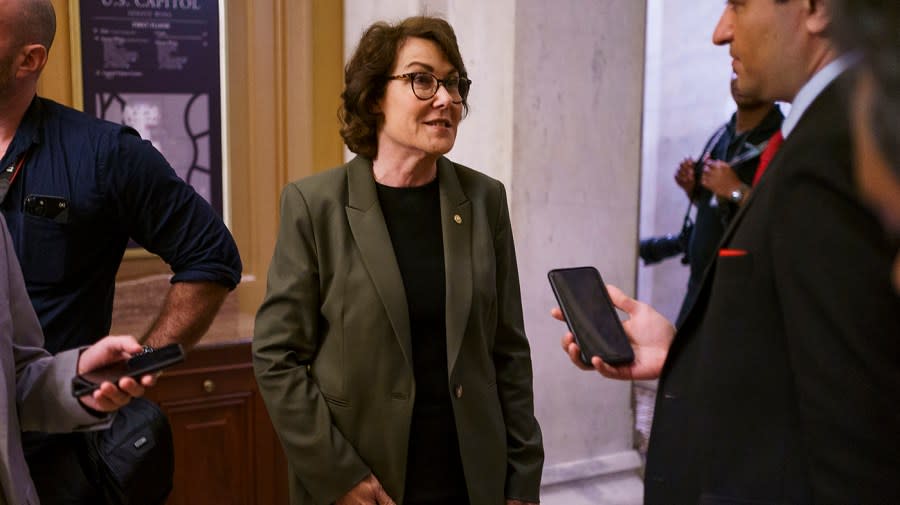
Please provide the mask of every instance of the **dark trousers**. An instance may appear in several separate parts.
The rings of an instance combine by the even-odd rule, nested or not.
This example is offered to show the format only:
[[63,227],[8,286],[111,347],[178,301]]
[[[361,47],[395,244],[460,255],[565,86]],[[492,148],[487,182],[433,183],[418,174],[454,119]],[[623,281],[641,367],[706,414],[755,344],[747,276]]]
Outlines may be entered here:
[[61,434],[52,434],[24,433],[23,437],[26,458],[33,481],[42,505],[101,505],[105,502],[100,492],[100,488],[93,476],[93,466],[88,457],[85,436],[79,433]]

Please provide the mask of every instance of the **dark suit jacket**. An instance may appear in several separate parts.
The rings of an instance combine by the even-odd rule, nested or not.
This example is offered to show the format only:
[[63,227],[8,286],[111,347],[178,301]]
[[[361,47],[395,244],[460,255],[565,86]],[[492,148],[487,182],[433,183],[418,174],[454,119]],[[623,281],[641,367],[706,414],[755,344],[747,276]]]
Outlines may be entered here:
[[859,200],[852,177],[846,94],[847,74],[831,84],[809,107],[724,237],[722,247],[747,251],[745,256],[718,257],[706,276],[699,298],[675,338],[660,381],[647,464],[645,502],[651,504],[900,503],[900,299],[890,285],[890,268],[898,248],[887,240],[874,215]]
[[[283,194],[279,235],[268,278],[268,292],[257,316],[253,345],[255,370],[262,394],[285,449],[291,469],[292,504],[331,504],[372,471],[395,501],[402,504],[410,422],[416,390],[411,361],[411,339],[404,287],[378,200],[370,161],[359,157],[345,165],[286,186]],[[443,158],[437,161],[446,273],[447,375],[471,504],[501,505],[507,497],[537,501],[543,460],[541,433],[533,414],[532,375],[529,345],[524,333],[516,262],[504,187],[498,181]]]

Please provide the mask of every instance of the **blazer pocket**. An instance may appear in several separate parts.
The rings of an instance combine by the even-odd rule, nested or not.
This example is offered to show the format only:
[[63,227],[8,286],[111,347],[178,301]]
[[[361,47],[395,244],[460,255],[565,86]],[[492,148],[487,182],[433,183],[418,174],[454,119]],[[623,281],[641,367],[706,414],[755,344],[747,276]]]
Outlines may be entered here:
[[754,263],[755,257],[751,252],[738,255],[720,255],[716,258],[715,273],[714,278],[716,282],[737,283],[744,283],[748,279],[752,277],[754,273]]

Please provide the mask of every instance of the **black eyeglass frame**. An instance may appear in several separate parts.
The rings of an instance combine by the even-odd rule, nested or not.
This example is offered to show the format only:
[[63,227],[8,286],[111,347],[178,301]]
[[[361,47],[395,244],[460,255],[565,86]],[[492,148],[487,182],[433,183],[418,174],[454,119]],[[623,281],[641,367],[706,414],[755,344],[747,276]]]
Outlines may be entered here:
[[[451,100],[453,104],[460,104],[465,103],[471,87],[472,81],[466,77],[461,76],[457,76],[441,79],[430,72],[418,71],[395,75],[388,76],[388,80],[408,79],[409,83],[414,95],[418,99],[423,101],[432,99],[436,95],[438,90],[443,85],[447,90],[446,81],[451,80],[455,77],[458,79],[457,88],[461,101]],[[430,75],[437,83],[431,95],[426,97],[419,96],[415,86],[415,77],[418,75]],[[466,83],[466,89],[464,94],[458,85],[464,82]]]

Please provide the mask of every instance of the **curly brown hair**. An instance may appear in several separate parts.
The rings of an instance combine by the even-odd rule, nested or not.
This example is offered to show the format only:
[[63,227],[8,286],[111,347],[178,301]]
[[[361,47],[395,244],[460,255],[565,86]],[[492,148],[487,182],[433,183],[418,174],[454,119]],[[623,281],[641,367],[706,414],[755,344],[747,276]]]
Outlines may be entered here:
[[[341,95],[342,101],[338,114],[341,124],[340,133],[350,151],[371,159],[375,157],[378,149],[377,128],[384,114],[376,111],[376,104],[383,96],[399,49],[407,38],[414,37],[434,41],[463,78],[468,77],[459,49],[454,31],[450,24],[441,18],[425,16],[408,17],[395,25],[384,22],[377,22],[370,26],[363,35],[353,55],[345,68],[345,88]],[[468,112],[468,103],[463,101],[464,110]]]

